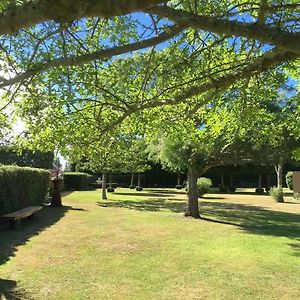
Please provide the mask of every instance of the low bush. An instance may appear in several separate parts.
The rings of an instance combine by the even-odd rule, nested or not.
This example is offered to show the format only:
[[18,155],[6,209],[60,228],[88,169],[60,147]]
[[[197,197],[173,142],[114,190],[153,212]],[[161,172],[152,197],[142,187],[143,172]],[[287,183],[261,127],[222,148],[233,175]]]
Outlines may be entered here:
[[178,189],[182,189],[184,187],[181,185],[176,185],[175,188]]
[[87,190],[89,189],[91,185],[93,180],[93,176],[89,174],[80,172],[66,172],[63,174],[64,180],[64,186],[66,190]]
[[258,194],[264,194],[264,189],[262,188],[256,188],[255,193]]
[[231,185],[228,189],[229,192],[231,193],[235,193],[236,189],[236,187],[232,186]]
[[[201,177],[197,179],[197,186],[198,196],[201,197],[205,194],[209,192],[211,185],[212,187],[212,183],[211,179],[205,177]],[[188,193],[189,189],[189,182],[187,181],[185,189]]]
[[283,198],[283,193],[282,189],[281,189],[277,187],[273,187],[269,190],[271,191],[269,192],[271,197],[278,202],[282,202],[284,201]]
[[113,193],[115,190],[112,186],[110,186],[107,188],[107,192]]
[[136,191],[143,191],[143,188],[141,186],[137,186],[136,189]]
[[0,168],[0,215],[8,213],[30,206],[41,205],[45,202],[48,192],[50,184],[50,172],[46,170],[26,167],[8,166],[1,165]]
[[135,189],[137,187],[134,185],[130,185],[129,188],[131,189]]
[[211,185],[212,187],[212,183],[211,179],[204,177],[199,177],[197,181],[197,188],[199,197],[201,197],[205,194],[209,192]]
[[294,172],[290,171],[286,174],[286,181],[287,187],[291,190],[293,190],[293,173]]
[[225,186],[219,186],[219,192],[222,193],[227,193],[228,192],[228,188]]

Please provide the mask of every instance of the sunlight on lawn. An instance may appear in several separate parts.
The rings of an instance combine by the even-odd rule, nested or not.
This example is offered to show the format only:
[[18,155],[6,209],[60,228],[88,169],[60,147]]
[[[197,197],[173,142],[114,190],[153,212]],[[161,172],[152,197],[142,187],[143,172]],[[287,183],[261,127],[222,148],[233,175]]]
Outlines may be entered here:
[[31,298],[36,299],[300,299],[300,203],[276,203],[268,196],[261,196],[246,194],[210,194],[200,201],[202,220],[187,219],[182,216],[186,205],[186,196],[184,192],[171,189],[148,189],[140,193],[127,189],[118,189],[114,193],[108,194],[108,200],[100,201],[100,190],[68,193],[63,199],[64,205],[63,209],[46,207],[33,221],[24,222],[21,227],[14,231],[4,228],[0,229],[0,262],[0,287],[5,295],[21,295],[21,299]]

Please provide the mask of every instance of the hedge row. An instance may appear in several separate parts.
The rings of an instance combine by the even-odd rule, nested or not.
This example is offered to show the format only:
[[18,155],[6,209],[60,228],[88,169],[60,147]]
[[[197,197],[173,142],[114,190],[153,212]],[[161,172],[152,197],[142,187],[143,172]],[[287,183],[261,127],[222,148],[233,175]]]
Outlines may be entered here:
[[50,172],[42,169],[39,169],[26,167],[8,166],[0,165],[0,216],[6,213],[8,213],[27,207],[27,206],[42,205],[46,198],[50,183]]
[[67,190],[86,190],[90,188],[91,184],[94,180],[94,176],[91,175],[86,173],[78,172],[66,172],[63,174],[64,180],[64,188]]

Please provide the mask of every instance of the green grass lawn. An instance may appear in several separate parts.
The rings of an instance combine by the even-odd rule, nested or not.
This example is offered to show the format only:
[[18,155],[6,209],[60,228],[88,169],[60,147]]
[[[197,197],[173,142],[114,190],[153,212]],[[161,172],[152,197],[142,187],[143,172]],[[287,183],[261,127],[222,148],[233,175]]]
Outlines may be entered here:
[[100,201],[100,191],[76,192],[66,194],[63,199],[64,208],[45,207],[32,221],[25,221],[17,230],[0,229],[0,290],[7,299],[220,299],[300,299],[300,203],[286,197],[287,203],[276,203],[268,196],[258,196],[247,193],[239,193],[234,195],[212,194],[201,200],[201,214],[204,219],[196,220],[183,217],[186,199],[186,194],[174,190],[150,189],[140,193],[127,189],[117,189],[114,194],[108,194],[109,200]]

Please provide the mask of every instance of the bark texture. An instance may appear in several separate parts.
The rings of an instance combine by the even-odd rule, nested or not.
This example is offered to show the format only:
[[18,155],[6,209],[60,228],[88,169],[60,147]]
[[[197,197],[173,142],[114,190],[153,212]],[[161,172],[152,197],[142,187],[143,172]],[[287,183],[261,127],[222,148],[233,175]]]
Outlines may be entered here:
[[181,185],[181,175],[179,172],[177,175],[177,185]]
[[187,195],[188,195],[187,209],[185,213],[185,216],[189,216],[195,218],[200,218],[198,201],[198,197],[197,184],[198,174],[197,170],[194,166],[190,166],[188,169],[188,191]]
[[82,18],[95,17],[110,18],[116,16],[124,15],[149,8],[149,7],[166,2],[165,0],[114,0],[63,0],[36,0],[25,2],[24,4],[16,6],[11,6],[0,15],[0,35],[5,34],[11,34],[21,29],[29,27],[44,22],[52,20],[65,23],[74,20]]
[[130,185],[133,186],[134,184],[134,173],[132,173],[131,176],[131,181]]
[[205,15],[198,15],[181,10],[172,8],[165,6],[157,6],[147,10],[150,12],[184,24],[195,29],[200,29],[219,34],[233,36],[241,36],[250,39],[273,45],[300,55],[300,32],[291,33],[293,32],[284,31],[273,26],[270,26],[258,23],[248,23],[211,16]]
[[277,178],[277,188],[279,189],[278,198],[278,202],[284,202],[283,191],[283,163],[281,162],[276,166],[275,167]]
[[56,207],[60,207],[62,206],[61,193],[61,187],[63,180],[59,178],[56,178],[52,180],[53,184],[53,192],[51,202],[51,206]]
[[106,200],[107,199],[106,190],[106,178],[107,176],[105,172],[102,174],[102,200]]
[[261,189],[262,187],[262,176],[263,175],[259,174],[258,179],[258,188]]

